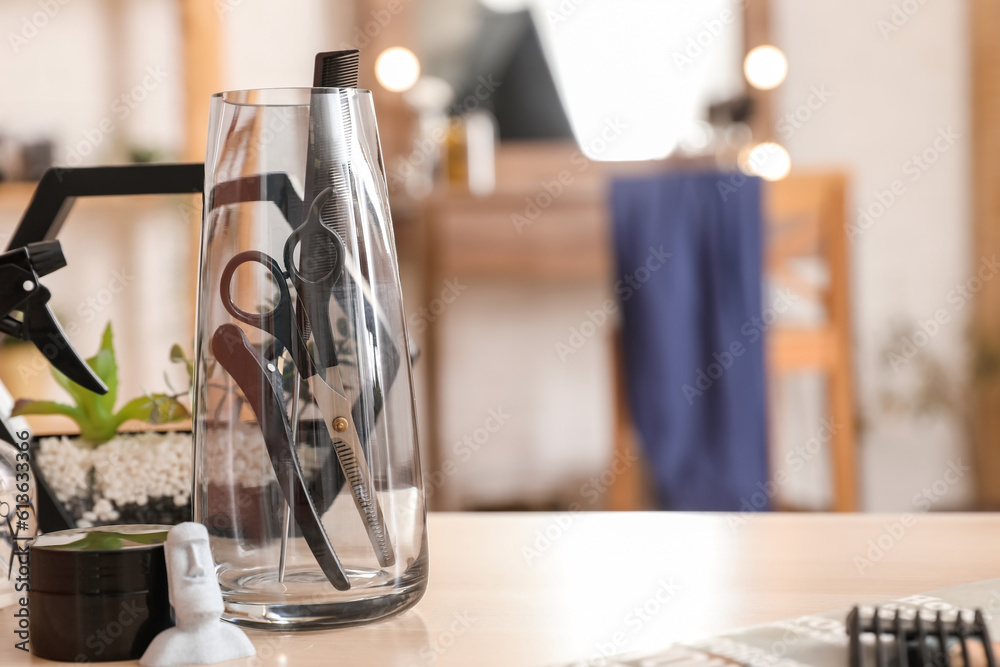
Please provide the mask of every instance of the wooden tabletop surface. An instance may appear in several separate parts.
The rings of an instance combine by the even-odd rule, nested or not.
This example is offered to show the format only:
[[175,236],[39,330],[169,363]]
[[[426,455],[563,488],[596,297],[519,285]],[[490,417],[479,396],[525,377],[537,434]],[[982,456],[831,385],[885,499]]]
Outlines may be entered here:
[[[591,658],[613,649],[620,653],[658,650],[677,640],[688,640],[739,627],[1000,576],[1000,514],[857,515],[777,514],[740,517],[725,515],[651,513],[635,514],[432,514],[429,520],[431,571],[428,593],[414,609],[394,619],[359,628],[292,634],[249,632],[259,656],[225,665],[299,667],[319,666],[548,665]],[[0,610],[0,666],[55,665],[13,649],[12,608]]]

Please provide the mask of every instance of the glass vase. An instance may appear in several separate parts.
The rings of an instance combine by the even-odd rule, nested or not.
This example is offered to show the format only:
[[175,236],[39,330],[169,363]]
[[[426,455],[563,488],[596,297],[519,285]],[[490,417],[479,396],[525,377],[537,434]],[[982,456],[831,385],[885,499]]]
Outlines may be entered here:
[[400,282],[376,121],[370,91],[344,88],[250,90],[221,93],[212,98],[206,164],[205,202],[199,266],[194,414],[195,456],[194,518],[208,527],[226,609],[224,619],[251,627],[294,629],[356,624],[388,616],[414,605],[425,591],[428,568],[424,502]]

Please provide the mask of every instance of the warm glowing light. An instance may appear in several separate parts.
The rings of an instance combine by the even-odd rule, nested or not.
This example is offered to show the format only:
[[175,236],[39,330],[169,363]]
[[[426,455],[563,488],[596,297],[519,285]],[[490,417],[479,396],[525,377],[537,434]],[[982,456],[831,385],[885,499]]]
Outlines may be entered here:
[[740,156],[740,166],[746,173],[759,176],[769,181],[779,181],[788,176],[791,168],[790,156],[786,149],[777,143],[765,142],[755,146]]
[[416,56],[408,49],[401,47],[392,47],[382,52],[378,57],[375,64],[375,71],[378,82],[386,89],[393,92],[402,92],[411,88],[418,80],[420,73],[420,65]]
[[744,72],[748,82],[755,88],[763,90],[769,90],[778,86],[785,80],[788,70],[788,60],[781,50],[773,46],[766,45],[754,48],[748,54],[744,62]]

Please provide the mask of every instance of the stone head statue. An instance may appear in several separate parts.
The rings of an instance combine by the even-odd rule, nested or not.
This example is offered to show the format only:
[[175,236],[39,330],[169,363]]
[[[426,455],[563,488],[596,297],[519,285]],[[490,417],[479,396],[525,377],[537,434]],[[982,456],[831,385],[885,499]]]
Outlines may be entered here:
[[187,522],[176,526],[169,532],[165,547],[168,575],[170,603],[174,609],[178,628],[184,628],[209,620],[217,621],[225,609],[216,577],[215,568],[206,528],[199,523]]
[[139,664],[145,667],[179,667],[183,665],[210,664],[256,654],[253,645],[241,630],[220,620],[224,605],[217,579],[207,531],[203,525],[187,521],[170,529],[165,547],[170,603],[174,610],[177,625],[160,633],[146,650]]

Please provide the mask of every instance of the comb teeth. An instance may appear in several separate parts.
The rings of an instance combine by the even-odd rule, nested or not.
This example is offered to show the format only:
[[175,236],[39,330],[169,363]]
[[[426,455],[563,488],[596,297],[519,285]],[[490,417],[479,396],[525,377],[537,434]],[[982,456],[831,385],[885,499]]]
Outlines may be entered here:
[[[971,614],[966,610],[959,610],[947,619],[941,610],[930,616],[927,610],[880,609],[876,607],[854,607],[848,617],[846,625],[850,640],[850,667],[871,667],[869,659],[874,656],[874,667],[950,667],[953,663],[948,651],[960,647],[963,667],[970,666],[969,640],[977,640],[981,647],[986,667],[997,667],[988,627],[980,609]],[[863,637],[874,643],[874,651],[868,651],[863,644]],[[981,659],[971,664],[984,664]],[[890,657],[890,645],[895,655]]]
[[[346,175],[347,168],[346,157],[335,154],[333,159],[346,160],[338,165],[331,166],[328,173],[328,180],[326,184],[334,190],[335,196],[325,203],[321,211],[321,220],[326,227],[334,230],[345,242],[349,237],[347,233],[349,217],[345,204],[345,198],[349,192]],[[345,144],[350,142],[351,134],[349,127],[349,121],[345,121]],[[344,119],[349,119],[349,115],[344,115]],[[344,111],[345,114],[350,112]]]
[[[335,230],[344,240],[348,239],[347,230],[350,216],[345,199],[348,193],[348,153],[352,138],[349,102],[346,95],[340,95],[340,122],[343,128],[343,143],[339,142],[321,142],[312,146],[314,177],[306,181],[316,192],[326,187],[333,187],[335,195],[321,209],[321,221],[326,227]],[[320,53],[316,57],[313,86],[320,87],[357,88],[360,51],[353,49]],[[319,127],[328,127],[331,120],[317,110],[315,121],[319,122]]]
[[339,87],[350,88],[357,87],[360,56],[360,51],[356,49],[339,51],[325,52],[317,54],[315,63],[313,85],[315,87]]

